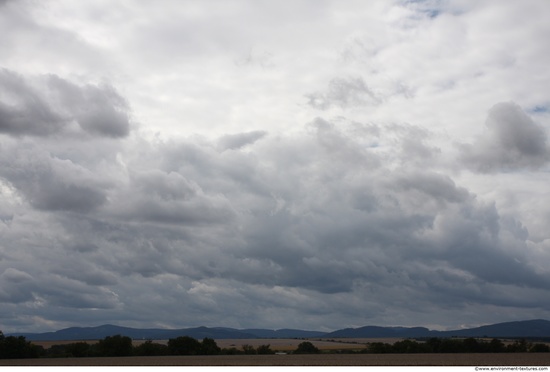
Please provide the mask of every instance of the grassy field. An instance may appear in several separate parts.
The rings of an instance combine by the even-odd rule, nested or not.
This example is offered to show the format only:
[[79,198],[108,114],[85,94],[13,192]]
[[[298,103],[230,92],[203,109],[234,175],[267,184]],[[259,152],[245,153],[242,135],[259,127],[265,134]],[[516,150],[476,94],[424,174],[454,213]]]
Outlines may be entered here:
[[[303,339],[217,339],[216,342],[219,347],[228,349],[233,348],[241,350],[243,345],[249,345],[255,348],[261,345],[270,345],[271,350],[286,352],[295,350],[300,343],[304,341]],[[379,338],[373,339],[363,338],[321,339],[306,339],[321,350],[358,350],[365,349],[368,342],[376,342],[393,343],[402,340],[399,338]],[[97,340],[77,341],[68,340],[66,341],[33,341],[34,344],[42,346],[47,349],[53,345],[58,345],[79,342],[86,342],[90,344],[99,342]],[[146,340],[133,340],[134,347],[142,344]],[[166,345],[169,340],[155,340],[152,342]]]
[[186,356],[140,357],[126,357],[39,359],[0,360],[0,365],[5,366],[550,366],[550,353],[517,353],[503,354],[498,354],[326,354],[304,355],[244,355]]

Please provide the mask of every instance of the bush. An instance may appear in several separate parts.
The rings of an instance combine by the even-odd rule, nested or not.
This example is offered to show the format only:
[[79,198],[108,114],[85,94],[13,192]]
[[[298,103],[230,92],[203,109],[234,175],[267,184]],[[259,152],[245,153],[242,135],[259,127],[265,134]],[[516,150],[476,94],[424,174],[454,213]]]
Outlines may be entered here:
[[243,352],[234,347],[230,347],[232,348],[223,348],[220,353],[224,355],[238,355],[243,354]]
[[208,338],[204,338],[201,344],[201,348],[200,353],[203,355],[215,355],[220,354],[221,350],[216,343],[214,339]]
[[168,346],[152,342],[151,340],[148,340],[134,348],[134,354],[140,356],[160,356],[169,355],[170,353]]
[[247,344],[243,344],[242,347],[242,351],[243,349],[244,354],[251,355],[256,354],[256,351],[253,346]]
[[75,343],[67,344],[65,349],[68,355],[72,357],[86,357],[91,356],[90,353],[91,348],[89,344],[85,342],[79,342]]
[[175,339],[169,339],[168,343],[168,347],[171,355],[197,355],[201,353],[201,347],[202,349],[201,343],[197,340],[191,337],[187,336],[182,336]]
[[98,356],[128,356],[132,355],[133,351],[132,339],[126,336],[116,335],[114,336],[108,336],[102,340],[98,341],[97,348]]
[[392,352],[392,345],[386,343],[378,342],[372,342],[374,343],[370,343],[367,349],[369,353],[379,354],[390,353]]
[[0,330],[0,359],[10,359],[33,358],[37,358],[44,354],[44,349],[40,346],[32,344],[28,341],[26,341],[25,337],[21,336],[16,337],[12,336],[5,337]]
[[274,351],[270,349],[270,345],[268,344],[266,345],[261,345],[256,348],[256,353],[259,354],[272,354],[276,353]]
[[318,353],[321,351],[311,343],[306,341],[299,344],[297,348],[294,352],[296,354],[311,354]]
[[550,352],[550,347],[546,344],[541,343],[537,343],[533,345],[532,345],[529,350],[531,352]]

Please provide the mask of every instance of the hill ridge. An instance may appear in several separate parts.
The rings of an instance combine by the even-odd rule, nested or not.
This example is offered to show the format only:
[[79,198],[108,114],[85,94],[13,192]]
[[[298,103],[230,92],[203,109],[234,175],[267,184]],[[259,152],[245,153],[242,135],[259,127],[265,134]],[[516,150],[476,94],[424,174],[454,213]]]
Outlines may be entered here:
[[222,339],[280,338],[372,338],[393,337],[406,338],[431,337],[550,337],[550,321],[542,319],[531,319],[533,320],[514,321],[492,324],[473,328],[444,331],[431,330],[425,327],[379,326],[368,325],[356,328],[346,328],[330,332],[313,331],[283,328],[277,330],[257,328],[239,329],[224,327],[208,327],[202,326],[189,328],[175,329],[149,328],[133,328],[110,324],[88,327],[71,327],[51,332],[39,333],[12,333],[7,335],[22,336],[31,341],[87,340],[100,339],[118,334],[136,339],[166,339],[187,336],[199,339],[207,338]]

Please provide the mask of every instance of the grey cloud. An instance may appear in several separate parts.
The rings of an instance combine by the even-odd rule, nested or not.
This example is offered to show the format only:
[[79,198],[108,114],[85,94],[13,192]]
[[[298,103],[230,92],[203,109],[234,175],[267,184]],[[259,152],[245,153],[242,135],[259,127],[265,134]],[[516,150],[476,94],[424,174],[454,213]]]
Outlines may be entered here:
[[368,86],[360,76],[355,78],[337,78],[333,79],[329,82],[328,91],[325,93],[313,93],[307,95],[309,105],[317,109],[325,110],[333,106],[337,106],[344,109],[358,106],[369,105],[376,105],[381,103],[381,98],[374,92]]
[[[471,202],[465,205],[457,205],[447,209],[447,213],[441,213],[434,222],[433,227],[423,233],[425,237],[424,244],[432,250],[432,259],[443,260],[449,265],[469,273],[484,285],[488,283],[497,284],[522,286],[540,289],[547,288],[550,283],[550,278],[547,273],[536,272],[533,261],[527,260],[524,255],[526,244],[525,235],[517,232],[517,225],[511,223],[509,218],[502,219],[494,205],[487,205],[479,204]],[[512,229],[511,234],[504,238],[509,229]]]
[[73,265],[61,268],[56,273],[69,279],[76,280],[92,286],[110,286],[115,285],[118,281],[114,273],[99,270],[88,263],[74,263]]
[[8,268],[1,275],[2,279],[13,283],[18,283],[31,280],[33,279],[31,275],[22,271],[18,270],[14,268]]
[[410,172],[398,174],[394,180],[391,183],[405,191],[413,190],[422,194],[430,200],[441,201],[455,203],[465,202],[470,195],[468,191],[462,187],[457,187],[451,178],[447,176],[430,172],[423,172],[417,171],[413,173]]
[[28,79],[12,71],[1,69],[0,74],[0,132],[16,136],[48,136],[72,133],[71,122],[76,122],[83,131],[91,135],[118,138],[127,136],[130,129],[129,109],[125,100],[109,85],[100,86],[90,85],[79,86],[57,76],[51,75],[45,78],[46,83],[42,84],[43,77]]
[[39,157],[27,148],[23,147],[10,154],[6,152],[2,158],[2,163],[0,167],[0,175],[10,182],[28,201],[32,205],[38,209],[81,212],[88,212],[100,206],[107,201],[104,189],[105,184],[100,181],[88,170],[68,160],[62,160],[43,153]]
[[166,200],[188,199],[194,197],[200,190],[198,186],[189,181],[179,173],[173,172],[166,173],[156,169],[140,172],[133,175],[133,179],[137,187],[142,190],[146,194],[150,195],[155,194],[160,198]]
[[39,209],[52,210],[58,210],[86,212],[96,208],[105,202],[105,196],[102,192],[83,185],[65,184],[43,179],[44,182],[38,187],[34,188],[27,193],[30,197],[30,202]]
[[76,244],[71,246],[70,249],[81,253],[95,252],[99,249],[98,246],[92,243],[78,243]]
[[23,77],[15,73],[5,69],[0,69],[0,132],[12,135],[34,135],[39,136],[50,135],[61,131],[66,124],[65,119],[60,115],[52,110],[50,106],[36,89],[28,85]]
[[111,213],[131,219],[153,222],[190,225],[214,223],[221,223],[231,218],[233,213],[230,204],[222,195],[208,195],[196,184],[189,181],[179,173],[173,172],[165,173],[156,169],[134,174],[131,179],[130,190],[120,190]]
[[469,167],[480,172],[488,172],[526,168],[537,168],[549,161],[550,155],[547,142],[547,136],[544,128],[533,121],[517,104],[510,102],[496,104],[490,109],[486,123],[486,132],[473,145],[465,145],[461,148],[462,152],[462,161]]
[[33,299],[32,288],[34,280],[33,276],[26,272],[14,268],[8,267],[0,276],[0,283],[2,284],[0,287],[0,302],[5,303],[22,303]]
[[110,309],[115,308],[120,305],[118,299],[114,293],[101,287],[89,286],[84,283],[57,278],[54,276],[49,276],[49,286],[41,286],[39,296],[45,300],[50,307],[66,307],[76,309]]
[[68,110],[75,118],[83,130],[91,134],[116,138],[128,136],[130,128],[128,110],[129,110],[127,102],[111,86],[107,85],[100,86],[88,85],[81,87],[74,84],[55,75],[51,75],[48,80],[49,86],[52,91],[59,96],[62,106]]
[[218,148],[222,151],[230,149],[239,149],[247,145],[252,144],[265,136],[268,133],[264,131],[252,131],[250,132],[242,133],[222,136],[218,142]]
[[[335,322],[364,321],[366,315],[374,321],[415,314],[415,308],[434,313],[458,311],[472,306],[518,306],[518,302],[506,300],[505,289],[525,288],[535,293],[544,293],[550,277],[543,269],[534,270],[534,255],[526,241],[530,235],[520,222],[500,213],[495,204],[486,204],[442,170],[435,170],[421,161],[401,162],[403,148],[384,153],[369,144],[397,135],[394,127],[369,128],[317,118],[298,134],[283,136],[265,136],[247,151],[219,151],[220,140],[197,138],[141,143],[137,152],[120,147],[119,165],[105,168],[87,159],[95,154],[84,148],[65,149],[68,160],[51,156],[43,147],[44,141],[28,141],[16,151],[15,139],[3,139],[2,177],[27,199],[43,197],[51,203],[40,211],[27,210],[27,221],[16,215],[7,225],[0,225],[4,245],[20,247],[14,254],[0,246],[0,268],[5,270],[17,260],[29,263],[20,269],[36,280],[29,280],[15,272],[10,277],[21,280],[0,293],[2,301],[21,304],[26,314],[33,315],[32,304],[41,303],[50,311],[47,319],[56,319],[64,310],[79,308],[86,320],[128,319],[124,309],[140,309],[131,316],[136,325],[163,316],[172,327],[185,322],[218,325],[220,317],[237,326],[276,324],[280,313],[291,317],[308,310],[317,325],[336,313]],[[31,188],[31,180],[47,180],[42,183],[69,193],[63,184],[89,188],[103,195],[98,207],[77,205],[64,209],[46,186],[40,191]],[[426,141],[413,127],[401,126],[397,137]],[[248,136],[227,137],[230,143],[247,143]],[[31,266],[37,254],[42,263],[40,271]],[[383,155],[398,160],[391,166],[382,161]],[[251,314],[247,321],[229,314]],[[530,308],[545,301],[532,301],[527,304]],[[408,156],[426,158],[411,150]],[[349,302],[349,307],[342,311],[339,304]],[[41,156],[31,157],[32,150]],[[82,213],[60,213],[66,210]]]
[[[345,133],[336,125],[321,118],[316,118],[309,126],[312,128],[317,140],[316,144],[322,148],[320,156],[325,156],[327,161],[338,164],[343,161],[353,163],[359,167],[377,168],[380,164],[378,157],[363,143],[364,139],[361,135],[354,139],[347,133]],[[370,140],[370,133],[367,132],[368,139]]]

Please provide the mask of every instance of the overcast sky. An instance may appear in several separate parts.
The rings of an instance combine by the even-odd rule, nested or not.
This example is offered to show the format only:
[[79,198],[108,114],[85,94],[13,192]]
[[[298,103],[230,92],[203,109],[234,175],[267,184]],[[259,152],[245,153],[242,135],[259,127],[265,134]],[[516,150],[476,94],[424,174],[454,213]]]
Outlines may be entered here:
[[543,0],[416,0],[289,0],[57,1],[5,0],[0,1],[0,325],[3,332],[44,331],[109,323],[125,326],[178,328],[200,326],[295,328],[328,331],[346,327],[401,325],[445,329],[536,318],[550,319],[550,42],[550,2]]

